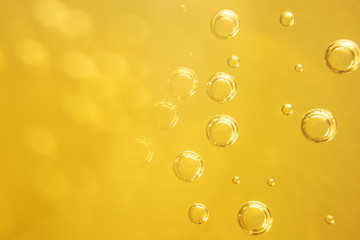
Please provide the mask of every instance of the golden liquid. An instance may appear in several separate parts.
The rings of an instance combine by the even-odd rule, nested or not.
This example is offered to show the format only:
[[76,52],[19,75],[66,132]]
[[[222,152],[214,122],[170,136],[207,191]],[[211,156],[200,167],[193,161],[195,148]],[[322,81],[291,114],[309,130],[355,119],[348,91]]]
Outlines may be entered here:
[[[341,49],[328,61],[330,66],[346,70],[334,71],[326,65],[325,54],[331,42],[344,39],[360,44],[359,22],[360,4],[354,0],[331,1],[228,1],[72,0],[2,0],[0,11],[0,107],[1,111],[0,212],[0,239],[9,240],[106,240],[117,239],[132,240],[159,239],[254,239],[239,226],[237,216],[240,208],[250,201],[265,203],[271,211],[272,221],[271,229],[259,235],[258,239],[327,239],[359,239],[358,225],[360,188],[359,162],[360,156],[360,73],[351,53]],[[303,116],[312,109],[326,109],[336,118],[337,134],[329,142],[313,143],[305,137],[300,126]],[[225,115],[236,120],[238,136],[233,143],[222,148],[210,143],[205,130],[211,117]],[[237,93],[231,101],[221,104],[211,99],[207,92],[207,81],[217,72],[226,72],[236,79]],[[175,158],[185,151],[196,152],[201,157],[204,169],[197,181],[184,181],[174,174],[173,165]],[[169,92],[169,80],[178,68],[188,68],[195,73],[197,84],[195,91],[192,76],[186,84],[172,82],[173,94]],[[188,210],[195,203],[204,204],[208,212],[196,216],[209,218],[201,224],[195,224],[189,219]],[[286,28],[279,19],[283,12],[291,12],[296,20]],[[282,106],[290,102],[295,110],[291,116],[282,114]],[[258,227],[259,221],[250,214],[244,219],[250,227]],[[235,55],[241,63],[237,68],[228,66],[228,57]],[[212,22],[214,15],[225,9],[231,10],[231,14]],[[272,188],[266,183],[271,177],[277,182]],[[242,183],[233,184],[233,176],[238,176]],[[220,131],[217,136],[227,138],[229,134]],[[302,64],[304,71],[295,70],[296,64]]]

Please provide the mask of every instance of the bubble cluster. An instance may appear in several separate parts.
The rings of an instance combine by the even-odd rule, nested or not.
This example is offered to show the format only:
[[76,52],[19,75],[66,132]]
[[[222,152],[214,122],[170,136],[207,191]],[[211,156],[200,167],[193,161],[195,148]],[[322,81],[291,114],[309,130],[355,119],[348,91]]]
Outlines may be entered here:
[[167,87],[170,94],[175,97],[179,99],[184,99],[193,95],[194,94],[198,84],[198,81],[195,74],[191,69],[184,67],[178,67],[172,74],[168,81]]
[[319,142],[325,142],[329,141],[335,137],[337,130],[336,120],[330,112],[326,110],[322,109],[315,109],[308,112],[303,118],[301,122],[301,128],[303,133],[305,137],[311,141],[318,143]]
[[240,24],[239,18],[235,12],[231,10],[225,9],[226,10],[221,10],[214,14],[214,15],[211,20],[211,29],[214,35],[220,38],[225,39],[229,39],[233,37],[238,33]]
[[228,57],[227,62],[228,66],[232,68],[238,68],[240,65],[240,61],[239,57],[235,55],[232,55]]
[[280,17],[280,23],[285,27],[290,27],[294,25],[295,19],[294,14],[290,12],[286,11],[287,12],[283,12]]
[[173,163],[173,169],[175,174],[179,179],[190,182],[193,182],[199,178],[200,178],[204,170],[204,166],[201,158],[200,155],[195,152],[191,151],[184,151],[184,152],[178,155],[175,159]]
[[235,96],[237,92],[237,86],[235,78],[229,74],[221,72],[215,74],[208,80],[207,85],[207,92],[210,98],[215,101],[219,103],[225,103],[231,101]]
[[250,201],[241,207],[241,209],[239,210],[237,218],[241,228],[247,233],[251,235],[256,235],[264,233],[270,230],[273,220],[270,211],[266,205],[260,202],[256,201]]
[[188,215],[190,220],[194,223],[197,224],[201,224],[207,222],[208,218],[209,218],[209,214],[208,210],[206,206],[200,203],[196,203],[192,205],[188,211]]
[[152,116],[154,123],[158,129],[161,129],[166,130],[174,127],[177,123],[179,119],[179,112],[177,106],[172,103],[172,102],[164,100],[161,101],[155,104]]
[[325,54],[325,58],[327,66],[334,72],[339,74],[344,73],[349,73],[354,71],[359,68],[360,62],[360,50],[358,46],[355,42],[349,40],[341,39],[343,40],[338,40],[331,43],[328,47]]
[[282,107],[282,113],[285,115],[292,115],[294,111],[294,109],[292,105],[290,104],[284,104]]
[[224,147],[230,145],[232,145],[236,140],[238,136],[238,127],[236,122],[232,117],[225,115],[217,115],[210,120],[207,126],[206,131],[208,140],[213,144],[217,146]]

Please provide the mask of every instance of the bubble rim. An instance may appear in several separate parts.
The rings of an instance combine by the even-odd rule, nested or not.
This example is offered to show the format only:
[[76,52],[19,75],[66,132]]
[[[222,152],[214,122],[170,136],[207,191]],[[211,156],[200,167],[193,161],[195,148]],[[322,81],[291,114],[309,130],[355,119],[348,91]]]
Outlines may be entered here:
[[161,127],[160,125],[156,124],[156,128],[159,130],[167,130],[172,128],[175,127],[179,120],[179,112],[178,107],[171,102],[171,101],[162,100],[158,102],[154,105],[154,108],[160,107],[164,107],[168,109],[175,114],[169,126],[165,127]]
[[146,146],[148,150],[148,153],[146,159],[142,163],[138,164],[136,164],[142,166],[147,164],[150,163],[154,155],[151,141],[147,138],[143,136],[141,136],[136,139],[136,142],[142,144]]
[[[239,67],[240,65],[240,58],[236,55],[232,55],[228,57],[227,60],[227,65],[231,68],[235,69]],[[238,64],[235,65],[237,66],[231,66],[231,64],[229,62],[233,60],[233,58],[236,58],[235,62],[236,60]]]

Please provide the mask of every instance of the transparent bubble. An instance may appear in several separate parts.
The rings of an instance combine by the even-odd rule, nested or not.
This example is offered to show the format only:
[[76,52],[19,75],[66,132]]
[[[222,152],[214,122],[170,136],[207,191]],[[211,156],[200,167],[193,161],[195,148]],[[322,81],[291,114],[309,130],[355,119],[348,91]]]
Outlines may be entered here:
[[240,177],[236,176],[235,175],[232,179],[232,182],[235,184],[239,184],[240,182]]
[[207,85],[207,91],[210,98],[219,103],[225,103],[231,101],[235,96],[237,92],[237,86],[235,78],[229,74],[221,72],[215,74],[208,80]]
[[175,174],[179,179],[190,182],[193,182],[199,178],[200,178],[204,170],[204,168],[202,160],[199,154],[196,153],[192,151],[184,151],[184,152],[178,155],[175,159],[173,163],[173,169]]
[[260,202],[256,201],[251,201],[242,206],[238,213],[238,221],[242,229],[247,233],[253,235],[257,235],[269,231],[272,225],[273,219],[271,215],[270,211],[266,205]]
[[305,137],[311,141],[318,143],[319,142],[324,142],[329,141],[335,137],[337,130],[336,121],[332,114],[328,111],[323,109],[315,109],[308,112],[303,118],[301,124],[301,128],[303,133]]
[[226,10],[221,10],[219,11],[212,17],[211,22],[211,29],[214,35],[220,38],[227,39],[234,37],[238,32],[239,30],[240,22],[238,17],[236,13],[231,10],[224,9]]
[[60,31],[61,32],[65,35],[71,37],[76,37],[87,34],[87,33],[91,32],[93,25],[92,20],[89,14],[81,10],[75,9],[70,9],[68,12],[68,16],[65,22],[59,26],[58,27]]
[[360,60],[360,50],[357,44],[351,40],[347,40],[341,39],[343,40],[337,40],[330,44],[326,51],[325,56],[326,63],[329,68],[336,73],[349,73],[354,71],[359,68]]
[[335,220],[333,216],[329,215],[328,214],[325,218],[325,222],[330,225],[331,225],[335,224]]
[[126,148],[124,152],[126,156],[127,157],[128,157],[131,163],[137,166],[141,166],[147,164],[152,160],[154,153],[153,154],[152,144],[149,139],[143,136],[140,137],[131,139],[125,147]]
[[301,64],[296,64],[295,67],[295,71],[298,72],[303,72],[303,65]]
[[240,65],[240,61],[239,57],[235,55],[230,55],[232,56],[228,57],[227,62],[228,66],[232,68],[238,68]]
[[292,115],[294,111],[294,109],[292,105],[290,104],[284,104],[282,107],[282,113],[285,115]]
[[267,184],[270,186],[275,186],[275,180],[273,179],[268,179]]
[[294,17],[293,13],[286,11],[287,12],[283,12],[280,17],[280,22],[283,26],[288,27],[289,27],[293,26],[295,21],[295,17]]
[[189,219],[194,223],[196,224],[200,224],[204,223],[208,220],[209,216],[209,214],[208,210],[206,206],[200,203],[194,203],[190,208],[188,212]]
[[168,81],[167,87],[170,94],[179,99],[184,99],[193,95],[194,94],[198,84],[198,81],[195,74],[191,69],[184,67],[180,67],[174,71]]
[[233,144],[236,140],[238,136],[238,127],[236,122],[232,117],[225,115],[217,115],[210,120],[207,126],[206,131],[208,140],[213,144],[218,146],[223,147]]
[[174,127],[177,123],[179,119],[179,112],[177,106],[172,103],[172,102],[164,100],[161,101],[157,103],[156,102],[152,115],[153,121],[157,128],[160,129],[166,130]]

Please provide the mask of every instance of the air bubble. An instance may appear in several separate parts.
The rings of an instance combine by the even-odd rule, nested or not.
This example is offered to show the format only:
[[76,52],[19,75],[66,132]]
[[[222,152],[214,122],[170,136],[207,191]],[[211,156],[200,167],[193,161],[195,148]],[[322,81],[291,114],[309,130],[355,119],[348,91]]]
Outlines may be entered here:
[[192,151],[184,151],[184,152],[178,155],[175,159],[173,163],[173,169],[176,176],[180,179],[185,180],[183,181],[193,182],[199,178],[200,178],[204,170],[204,168],[202,160],[199,154],[196,153]]
[[272,225],[273,219],[271,215],[270,211],[266,205],[260,202],[256,201],[251,201],[242,206],[238,213],[238,221],[242,229],[247,233],[251,235],[257,235],[269,231]]
[[235,175],[232,179],[232,182],[235,184],[239,184],[240,182],[240,177],[236,176]]
[[190,69],[185,67],[179,67],[173,72],[171,77],[169,78],[167,86],[168,88],[169,93],[173,96],[179,99],[184,99],[193,95],[194,94],[197,87],[198,81],[197,81],[195,73]]
[[207,85],[207,91],[210,98],[219,103],[225,103],[231,101],[235,96],[237,92],[237,86],[235,78],[229,74],[221,72],[215,74],[208,80]]
[[295,19],[293,13],[286,11],[287,12],[283,12],[280,17],[280,22],[283,26],[288,27],[290,27],[294,25]]
[[227,62],[228,66],[232,68],[238,68],[240,65],[240,61],[239,57],[235,55],[230,55],[232,56],[228,57]]
[[275,186],[275,180],[273,179],[268,179],[267,184],[272,187],[273,186]]
[[209,216],[209,214],[208,210],[206,206],[200,203],[194,203],[190,208],[188,212],[189,219],[194,223],[196,224],[200,224],[204,223],[208,220]]
[[303,65],[301,64],[296,64],[295,67],[295,71],[298,72],[303,72]]
[[206,131],[208,140],[213,144],[218,146],[223,147],[233,144],[236,140],[238,136],[238,127],[236,122],[232,117],[225,115],[217,115],[210,120],[207,126]]
[[335,220],[333,216],[329,215],[328,214],[325,218],[325,222],[330,225],[331,225],[335,224]]
[[146,137],[140,136],[142,137],[138,137],[135,142],[135,145],[131,146],[131,151],[135,151],[133,153],[133,161],[132,161],[134,164],[139,166],[147,164],[152,160],[153,156],[153,151],[151,142]]
[[155,106],[153,112],[153,120],[155,124],[158,129],[166,130],[174,127],[177,123],[179,119],[179,114],[177,106],[172,103],[173,102],[163,100],[155,104]]
[[301,128],[303,133],[305,137],[311,141],[318,143],[319,142],[325,142],[329,141],[335,137],[337,130],[336,121],[332,114],[328,111],[323,109],[315,109],[308,112],[303,118],[301,124]]
[[325,56],[326,63],[329,68],[336,73],[349,73],[354,71],[359,68],[360,62],[360,50],[357,44],[351,40],[347,40],[341,39],[343,40],[337,40],[330,44],[326,51]]
[[219,11],[212,17],[211,22],[211,29],[214,35],[220,38],[227,39],[234,37],[238,32],[239,30],[240,22],[238,17],[236,13],[231,10],[224,9],[226,10],[221,10]]
[[282,113],[285,115],[292,115],[294,111],[294,109],[292,105],[290,104],[284,104],[282,107]]

